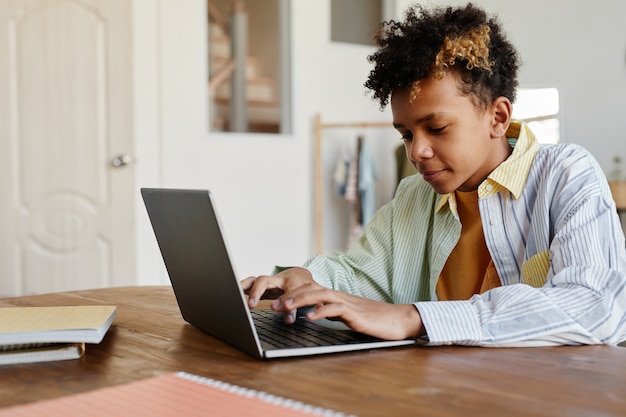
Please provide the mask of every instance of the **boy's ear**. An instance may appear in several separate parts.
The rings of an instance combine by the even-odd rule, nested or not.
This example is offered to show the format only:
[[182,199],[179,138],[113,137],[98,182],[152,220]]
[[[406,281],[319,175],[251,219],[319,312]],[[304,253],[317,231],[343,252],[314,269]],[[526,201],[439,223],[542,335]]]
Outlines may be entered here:
[[491,113],[492,117],[491,124],[491,138],[500,138],[504,136],[510,125],[512,113],[512,104],[508,98],[502,96],[495,99],[491,106]]

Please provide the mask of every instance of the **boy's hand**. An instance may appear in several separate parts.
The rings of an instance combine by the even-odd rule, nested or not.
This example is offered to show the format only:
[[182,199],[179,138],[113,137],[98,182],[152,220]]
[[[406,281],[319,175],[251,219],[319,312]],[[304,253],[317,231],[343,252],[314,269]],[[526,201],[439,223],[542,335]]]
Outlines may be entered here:
[[295,267],[285,270],[273,276],[264,275],[256,277],[252,276],[241,281],[241,285],[245,293],[249,296],[248,303],[250,308],[255,308],[259,300],[264,299],[276,299],[285,293],[294,289],[304,284],[314,282],[311,274],[307,269]]
[[418,311],[413,304],[393,304],[371,300],[346,293],[325,288],[316,283],[313,279],[309,271],[303,268],[291,268],[273,276],[249,277],[242,281],[242,287],[249,296],[249,307],[254,309],[260,299],[276,299],[272,304],[272,310],[285,312],[285,322],[290,323],[295,322],[298,307],[316,306],[314,310],[308,312],[306,316],[308,320],[316,320],[326,318],[342,321],[353,330],[383,339],[390,340],[398,340],[411,337],[419,337],[426,333]]

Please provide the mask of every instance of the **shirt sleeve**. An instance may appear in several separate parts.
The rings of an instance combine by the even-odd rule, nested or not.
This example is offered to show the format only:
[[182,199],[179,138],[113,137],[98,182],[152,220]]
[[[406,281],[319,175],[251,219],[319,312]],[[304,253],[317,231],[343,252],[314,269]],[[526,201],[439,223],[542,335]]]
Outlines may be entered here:
[[315,281],[325,287],[380,301],[391,302],[391,282],[393,258],[392,245],[393,202],[377,211],[361,235],[345,253],[333,253],[323,256],[317,256],[307,261],[304,265],[312,274]]
[[[361,235],[345,253],[334,253],[324,256],[317,256],[304,264],[312,273],[315,281],[324,286],[374,300],[400,304],[408,304],[420,300],[430,299],[430,273],[434,258],[435,269],[441,269],[446,256],[441,254],[452,250],[453,244],[452,239],[443,239],[446,244],[438,244],[435,251],[431,242],[433,221],[433,212],[438,200],[438,195],[418,176],[404,178],[391,201],[376,212]],[[454,224],[452,215],[445,217],[445,225]]]

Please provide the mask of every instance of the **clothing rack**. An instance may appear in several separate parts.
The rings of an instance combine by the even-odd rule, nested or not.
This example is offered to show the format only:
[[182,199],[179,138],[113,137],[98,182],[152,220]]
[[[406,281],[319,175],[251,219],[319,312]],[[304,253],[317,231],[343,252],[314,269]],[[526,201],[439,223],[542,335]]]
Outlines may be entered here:
[[323,180],[322,155],[323,130],[327,129],[356,128],[392,128],[391,122],[368,122],[364,121],[360,122],[322,122],[321,114],[318,113],[315,117],[314,124],[314,148],[315,192],[315,249],[317,254],[322,254],[323,246]]

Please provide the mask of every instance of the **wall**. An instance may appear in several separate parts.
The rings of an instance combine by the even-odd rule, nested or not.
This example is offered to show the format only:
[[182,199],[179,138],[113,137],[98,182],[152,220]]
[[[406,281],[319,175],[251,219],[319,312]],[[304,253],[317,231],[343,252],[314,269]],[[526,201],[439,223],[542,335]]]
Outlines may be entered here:
[[[187,0],[184,5],[174,0],[134,0],[136,6],[149,9],[134,16],[136,52],[135,78],[138,186],[207,187],[215,193],[228,239],[240,275],[268,273],[275,264],[301,264],[314,251],[313,150],[313,118],[319,112],[326,122],[363,121],[391,121],[389,111],[381,112],[366,94],[363,84],[371,68],[365,57],[372,51],[367,47],[330,43],[329,0],[300,0],[292,2],[293,112],[293,135],[209,134],[206,125],[207,113],[204,84],[206,78],[204,4],[201,0]],[[564,140],[581,144],[590,149],[604,167],[616,152],[626,159],[625,139],[626,123],[624,100],[626,96],[626,27],[620,21],[626,14],[626,3],[616,0],[598,1],[592,9],[580,0],[526,1],[523,5],[510,0],[485,0],[476,2],[498,13],[521,52],[525,63],[521,76],[522,86],[556,85],[561,88]],[[138,199],[137,206],[139,245],[139,284],[167,283],[143,207]],[[327,232],[332,246],[341,241],[343,231],[333,225]],[[398,0],[395,8],[399,16],[409,1]],[[399,143],[390,132],[389,149]],[[380,168],[388,178],[390,166]],[[388,148],[378,153],[388,154]]]
[[[329,3],[313,1],[292,2],[293,28],[293,135],[275,136],[255,134],[209,133],[206,127],[206,102],[203,88],[207,68],[201,54],[205,49],[203,2],[196,0],[186,2],[185,7],[172,0],[160,0],[155,10],[135,16],[138,29],[135,36],[137,59],[146,62],[137,64],[136,77],[143,79],[136,88],[139,97],[135,107],[141,125],[136,127],[138,143],[137,152],[138,187],[155,186],[211,189],[215,195],[239,275],[269,273],[275,264],[302,264],[313,252],[313,155],[312,132],[314,115],[321,112],[326,121],[373,120],[389,120],[364,93],[363,83],[370,68],[365,60],[368,48],[329,44]],[[143,206],[138,199],[137,209],[139,244],[139,284],[167,283]],[[155,92],[143,85],[146,77],[153,80]],[[140,0],[141,7],[151,8],[147,0]],[[145,36],[144,32],[155,33],[156,39]],[[157,71],[149,69],[155,62]],[[154,130],[150,121],[158,126]],[[153,99],[158,103],[155,110]]]

